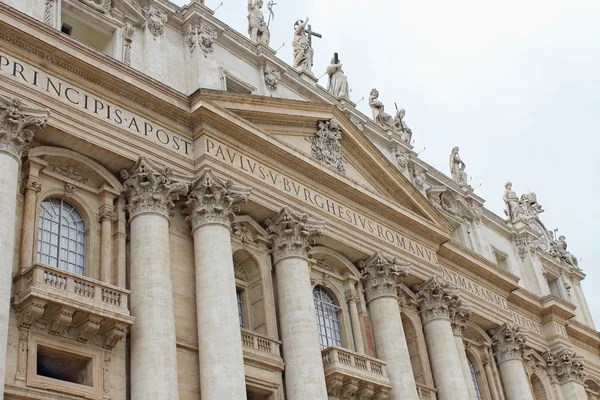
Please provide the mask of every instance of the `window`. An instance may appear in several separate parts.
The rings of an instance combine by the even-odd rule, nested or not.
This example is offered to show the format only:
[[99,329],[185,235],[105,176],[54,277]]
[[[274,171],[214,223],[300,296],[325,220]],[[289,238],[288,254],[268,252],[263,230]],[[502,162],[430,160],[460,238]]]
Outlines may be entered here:
[[236,292],[237,298],[238,311],[240,327],[244,329],[244,322],[243,305],[242,294],[241,290]]
[[470,370],[476,394],[476,399],[478,400],[482,400],[482,397],[479,383],[477,375],[474,364],[473,363],[469,358],[468,360],[469,368]]
[[341,309],[335,303],[330,295],[321,287],[318,286],[314,288],[313,293],[314,300],[321,348],[325,348],[331,346],[342,346],[340,325],[338,315],[338,311]]
[[497,265],[501,268],[508,271],[509,269],[507,256],[499,251],[495,249],[494,250],[494,254],[496,261]]
[[71,205],[61,199],[51,198],[43,201],[41,205],[38,228],[37,258],[39,262],[71,272],[82,275],[84,274],[85,249],[85,226],[81,214]]
[[37,351],[37,358],[36,363],[37,371],[37,375],[68,382],[89,386],[93,386],[92,359],[84,356],[64,352],[50,348],[38,346]]
[[91,47],[109,56],[113,56],[114,46],[114,28],[102,22],[101,20],[78,14],[63,7],[61,17],[62,24],[61,31],[74,39]]
[[61,32],[62,32],[68,35],[71,35],[73,27],[65,23],[63,23],[61,28]]

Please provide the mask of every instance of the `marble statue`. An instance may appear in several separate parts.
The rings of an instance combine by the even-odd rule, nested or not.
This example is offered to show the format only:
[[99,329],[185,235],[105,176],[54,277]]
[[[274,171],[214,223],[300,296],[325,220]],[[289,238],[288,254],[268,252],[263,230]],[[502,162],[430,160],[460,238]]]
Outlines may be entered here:
[[305,21],[297,21],[294,27],[295,31],[294,39],[292,44],[293,50],[293,66],[301,71],[306,71],[310,72],[311,70],[313,54],[313,49],[311,48],[309,38],[306,29],[309,20],[308,16]]
[[403,119],[405,115],[405,109],[400,109],[396,111],[396,115],[394,118],[394,124],[396,131],[398,131],[402,140],[406,143],[410,144],[412,139],[412,130],[408,127],[406,123]]
[[557,240],[552,240],[551,246],[549,251],[551,255],[564,261],[568,264],[574,267],[579,269],[578,264],[577,258],[567,250],[567,244],[565,236],[560,235]]
[[512,182],[507,182],[504,189],[503,198],[506,207],[504,211],[511,222],[516,222],[520,220],[528,221],[537,217],[537,215],[544,211],[541,205],[537,201],[537,195],[533,192],[529,192],[524,194],[519,198],[512,189]]
[[338,59],[337,63],[334,56],[334,58],[332,58],[329,66],[327,67],[326,72],[329,77],[329,81],[328,90],[331,94],[337,98],[344,98],[349,100],[349,89],[347,79],[342,69],[342,65]]
[[385,129],[395,129],[394,121],[393,117],[385,112],[383,103],[378,99],[379,93],[375,88],[371,90],[369,98],[369,104],[372,110],[373,120],[380,126]]
[[449,163],[451,174],[452,179],[456,182],[462,185],[467,185],[467,175],[465,171],[466,165],[462,160],[459,155],[459,147],[454,147],[450,155],[449,159]]
[[515,220],[515,216],[520,206],[519,199],[516,194],[512,189],[512,182],[506,182],[505,187],[503,195],[503,199],[506,207],[504,211],[506,215],[510,218],[511,221]]
[[248,0],[248,32],[253,43],[259,43],[268,46],[270,41],[270,32],[265,20],[262,10],[263,0]]

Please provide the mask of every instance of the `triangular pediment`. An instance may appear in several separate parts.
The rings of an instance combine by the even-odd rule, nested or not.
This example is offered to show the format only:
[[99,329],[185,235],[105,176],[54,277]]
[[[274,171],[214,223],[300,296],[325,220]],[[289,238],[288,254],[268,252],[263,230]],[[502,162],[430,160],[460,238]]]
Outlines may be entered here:
[[[196,99],[207,108],[216,107],[214,112],[231,112],[235,117],[229,117],[228,122],[233,124],[237,120],[249,125],[279,142],[300,158],[336,177],[342,182],[354,189],[368,194],[386,204],[403,209],[422,222],[427,221],[440,232],[448,233],[453,229],[440,212],[430,203],[398,169],[350,120],[348,116],[335,106],[283,99],[224,93],[220,91],[201,90],[195,93]],[[330,122],[333,118],[339,126],[341,153],[343,160],[343,170],[316,158],[313,152],[313,140],[322,127],[321,124]]]

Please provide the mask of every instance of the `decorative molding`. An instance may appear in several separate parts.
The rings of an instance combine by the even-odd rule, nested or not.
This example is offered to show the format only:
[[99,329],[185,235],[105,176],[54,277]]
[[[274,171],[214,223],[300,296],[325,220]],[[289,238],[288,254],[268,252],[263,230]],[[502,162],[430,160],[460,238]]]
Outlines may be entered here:
[[33,323],[42,315],[44,311],[44,307],[47,305],[46,301],[38,300],[34,300],[30,303],[17,314],[17,318],[19,322],[19,327],[30,328]]
[[319,121],[317,134],[310,138],[311,144],[311,153],[314,158],[323,163],[335,169],[340,172],[345,172],[344,161],[341,150],[341,142],[342,132],[338,122],[335,118],[328,121]]
[[353,289],[350,289],[345,291],[345,299],[347,303],[353,302],[358,303],[359,300],[358,293],[357,291]]
[[98,217],[98,222],[101,222],[105,220],[115,221],[117,218],[117,216],[114,210],[114,207],[109,205],[102,205],[99,210]]
[[396,288],[408,274],[410,270],[410,263],[404,262],[400,262],[397,258],[384,255],[381,251],[377,251],[369,258],[363,261],[359,261],[358,268],[362,273],[362,280],[366,297],[367,303],[375,299],[382,297],[390,297],[397,298],[397,293]]
[[123,59],[124,64],[131,66],[131,51],[134,32],[135,31],[133,25],[127,22],[123,27],[124,34],[123,37],[124,54]]
[[489,333],[492,339],[492,344],[494,355],[498,364],[506,361],[517,360],[522,360],[527,336],[523,333],[521,333],[521,327],[518,326],[511,323],[506,323],[495,329],[491,329]]
[[64,176],[77,182],[85,184],[89,180],[86,176],[78,170],[70,166],[56,165],[52,165],[51,168],[52,171]]
[[110,399],[110,364],[112,360],[112,350],[104,350],[103,365],[103,375],[102,373],[103,381],[103,386],[102,384],[104,394]]
[[97,3],[93,0],[79,0],[80,2],[93,9],[101,13],[106,13],[110,10],[111,4],[111,0],[103,0],[99,3]]
[[153,36],[155,40],[164,33],[164,28],[167,21],[167,15],[151,5],[144,9],[147,18],[146,22],[146,26]]
[[237,222],[232,225],[232,229],[233,235],[241,240],[243,248],[246,249],[249,244],[257,243],[258,239],[258,236],[252,227],[246,222]]
[[454,307],[450,309],[450,317],[452,329],[455,336],[461,336],[465,328],[466,323],[470,317],[472,312],[470,308],[462,307]]
[[75,191],[75,187],[73,184],[69,183],[65,183],[64,188],[64,197],[68,199],[69,198],[73,195]]
[[180,195],[184,195],[188,193],[189,187],[189,183],[174,179],[171,169],[150,161],[144,157],[140,157],[136,163],[129,171],[125,169],[121,170],[121,177],[124,181],[123,185],[125,194],[127,198],[127,206],[125,207],[131,218],[143,213],[157,213],[163,215],[168,218],[173,214],[174,201],[178,200]]
[[190,27],[187,33],[187,42],[190,49],[190,55],[192,55],[196,47],[198,47],[203,51],[205,58],[215,50],[213,45],[217,38],[217,31],[211,29],[203,24],[199,25],[194,25]]
[[74,309],[69,307],[61,307],[50,319],[49,333],[52,335],[59,336],[63,334],[66,329],[71,324],[73,317]]
[[104,338],[104,349],[112,350],[117,343],[124,337],[125,337],[127,329],[124,325],[120,324],[116,324],[108,330],[103,334]]
[[57,1],[58,0],[45,0],[44,23],[47,25],[52,26],[54,25],[53,17],[54,11],[54,6]]
[[524,261],[528,253],[532,257],[536,257],[538,248],[538,240],[533,240],[527,235],[520,235],[513,238],[513,243],[517,249],[519,257]]
[[264,69],[264,76],[265,84],[268,90],[270,91],[274,91],[276,90],[281,79],[281,73],[277,70],[272,67],[268,66]]
[[80,325],[77,334],[77,341],[82,343],[86,343],[91,337],[97,333],[100,328],[100,323],[101,325],[102,318],[95,316],[91,316]]
[[27,154],[36,131],[43,128],[47,121],[49,112],[46,110],[35,109],[24,107],[21,100],[17,98],[8,99],[0,95],[0,152],[5,152],[16,158],[20,162],[21,158]]
[[288,207],[284,207],[274,219],[267,218],[264,222],[267,232],[271,235],[273,259],[275,263],[289,257],[298,257],[307,258],[309,249],[315,242],[314,237],[322,235],[324,222],[309,221],[307,214],[297,214],[292,212]]
[[17,362],[17,367],[16,380],[26,381],[27,369],[28,348],[28,344],[30,333],[30,328],[28,327],[21,326],[18,328],[19,332],[19,344]]
[[572,381],[583,384],[586,375],[584,371],[584,360],[582,356],[577,356],[575,352],[563,348],[557,352],[553,353],[549,351],[544,354],[547,366],[547,371],[551,382],[562,384]]
[[36,193],[36,194],[41,192],[42,188],[42,186],[37,177],[34,177],[30,175],[23,181],[21,188],[22,188],[21,192],[31,191]]
[[397,165],[400,171],[405,171],[408,167],[408,163],[410,159],[410,156],[408,152],[403,151],[399,148],[397,148],[395,152],[396,162],[397,160]]
[[416,294],[420,302],[419,310],[424,324],[437,319],[450,319],[450,317],[461,304],[460,296],[458,288],[445,281],[437,276],[434,276],[422,284],[413,286],[413,290]]
[[192,221],[192,231],[205,224],[221,224],[230,227],[234,217],[234,212],[239,211],[239,206],[235,203],[246,203],[250,193],[250,189],[233,186],[232,180],[223,180],[215,175],[211,170],[205,170],[199,178],[194,182],[189,194],[189,199],[186,203],[187,208],[186,212],[188,215],[187,219]]

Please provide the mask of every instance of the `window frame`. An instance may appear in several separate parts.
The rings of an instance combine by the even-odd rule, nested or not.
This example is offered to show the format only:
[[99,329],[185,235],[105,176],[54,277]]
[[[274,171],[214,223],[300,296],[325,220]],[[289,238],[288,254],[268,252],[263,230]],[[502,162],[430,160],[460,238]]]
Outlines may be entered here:
[[[322,350],[329,347],[335,346],[340,347],[344,347],[343,317],[342,313],[343,309],[336,300],[336,298],[324,285],[315,285],[312,290],[313,299],[315,310],[315,316],[317,324],[317,331],[319,338],[319,343]],[[330,308],[330,311],[335,310],[335,320],[328,318],[324,313],[322,317],[325,323],[326,318],[334,322],[334,327],[329,326],[320,323],[319,307],[317,303],[318,302],[326,305],[323,309]],[[317,299],[316,294],[317,292],[325,295],[332,301],[329,303],[324,303],[321,299]],[[328,330],[337,331],[338,337],[329,336],[327,332]],[[325,328],[325,334],[321,334],[321,327]],[[324,344],[322,340],[324,338],[326,339]],[[335,324],[337,324],[337,328],[335,328]],[[329,343],[330,339],[333,343]]]
[[471,377],[474,387],[476,396],[476,400],[483,400],[484,398],[482,392],[482,388],[481,383],[480,383],[475,364],[468,356],[467,359]]

